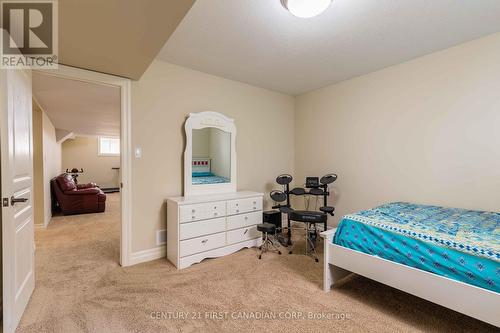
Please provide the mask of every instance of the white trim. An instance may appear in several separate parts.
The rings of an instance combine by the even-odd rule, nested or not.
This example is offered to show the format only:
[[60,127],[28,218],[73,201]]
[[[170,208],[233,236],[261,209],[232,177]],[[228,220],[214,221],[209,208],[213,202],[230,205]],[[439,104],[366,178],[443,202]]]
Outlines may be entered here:
[[121,154],[105,153],[100,153],[98,152],[97,156],[100,157],[119,157],[120,155]]
[[132,204],[132,185],[131,176],[132,158],[131,135],[131,80],[115,76],[72,67],[63,65],[59,65],[58,69],[43,70],[43,69],[32,70],[37,73],[90,83],[116,87],[120,88],[121,102],[121,131],[120,135],[121,153],[121,171],[123,187],[121,189],[121,215],[122,220],[121,233],[120,264],[124,266],[130,266],[131,248]]
[[[184,153],[184,197],[200,195],[226,193],[236,192],[237,186],[236,129],[233,119],[227,117],[220,113],[208,111],[197,113],[190,113],[185,123],[186,145]],[[200,129],[214,127],[231,134],[231,164],[230,168],[231,176],[230,183],[194,185],[192,183],[192,133],[193,129]]]
[[486,289],[481,288],[418,269],[336,245],[332,243],[331,237],[334,232],[329,231],[322,234],[325,240],[324,269],[324,291],[328,293],[333,284],[352,272],[366,277],[424,299],[491,324],[500,327],[500,316],[497,315],[500,308],[500,294]]
[[[9,255],[11,250],[15,247],[12,237],[5,237],[10,234],[12,223],[6,223],[12,221],[12,213],[10,209],[2,206],[0,213],[0,219],[2,231],[2,280],[2,304],[5,304],[2,314],[3,324],[2,322],[3,330],[7,333],[14,332],[16,328],[13,324],[14,318],[14,307],[11,303],[15,288],[15,282],[10,274],[5,274],[6,271],[14,271],[12,260],[13,256]],[[10,168],[9,157],[7,153],[9,150],[8,140],[9,136],[8,133],[9,127],[7,123],[4,119],[7,119],[8,107],[8,87],[7,70],[0,69],[0,162],[0,189],[2,200],[5,196],[7,199],[12,191],[8,183],[7,172]]]
[[166,257],[166,248],[167,247],[163,246],[162,247],[158,247],[146,250],[135,252],[131,254],[129,262],[130,265],[134,265],[155,260]]
[[75,133],[73,132],[69,132],[69,133],[65,135],[58,140],[57,141],[58,144],[61,144],[70,139],[74,139],[75,137]]

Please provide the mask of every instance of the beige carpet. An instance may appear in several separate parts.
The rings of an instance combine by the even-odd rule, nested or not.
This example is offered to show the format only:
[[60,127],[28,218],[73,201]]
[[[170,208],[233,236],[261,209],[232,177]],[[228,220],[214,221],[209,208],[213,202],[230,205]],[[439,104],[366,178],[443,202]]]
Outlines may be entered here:
[[[122,269],[117,263],[119,256],[119,204],[117,194],[108,195],[108,209],[106,213],[71,217],[56,217],[46,230],[36,230],[36,275],[36,288],[17,332],[265,332],[492,332],[494,328],[478,321],[361,277],[350,278],[329,294],[322,293],[322,264],[300,255],[266,255],[260,262],[256,257],[256,249],[244,250],[224,258],[208,260],[179,272],[165,259]],[[317,318],[308,318],[309,314],[314,314]]]

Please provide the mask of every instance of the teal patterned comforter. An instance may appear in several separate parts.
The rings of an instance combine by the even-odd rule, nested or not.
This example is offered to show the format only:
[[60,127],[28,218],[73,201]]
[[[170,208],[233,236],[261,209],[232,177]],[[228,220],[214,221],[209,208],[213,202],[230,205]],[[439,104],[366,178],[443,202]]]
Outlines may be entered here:
[[444,276],[500,293],[500,213],[421,205],[399,202],[383,205],[376,208],[345,216],[340,222],[333,240],[335,244]]
[[213,175],[209,176],[193,176],[192,179],[192,184],[195,185],[217,184],[224,183],[230,183],[230,179],[220,176]]

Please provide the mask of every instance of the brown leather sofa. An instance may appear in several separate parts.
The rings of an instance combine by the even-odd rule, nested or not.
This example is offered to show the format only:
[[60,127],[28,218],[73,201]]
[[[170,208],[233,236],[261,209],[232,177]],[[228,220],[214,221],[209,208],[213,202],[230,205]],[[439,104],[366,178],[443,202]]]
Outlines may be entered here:
[[64,215],[82,214],[91,213],[99,213],[105,211],[106,196],[102,190],[93,183],[85,184],[76,184],[71,175],[65,173],[56,177],[51,180],[51,189],[59,207]]

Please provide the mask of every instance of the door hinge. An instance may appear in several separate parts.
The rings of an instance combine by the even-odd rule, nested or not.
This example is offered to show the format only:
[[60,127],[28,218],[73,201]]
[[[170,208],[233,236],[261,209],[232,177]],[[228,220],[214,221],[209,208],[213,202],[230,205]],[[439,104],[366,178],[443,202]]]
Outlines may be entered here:
[[123,188],[123,182],[120,183],[120,188]]
[[9,198],[3,198],[2,201],[2,207],[9,207]]

